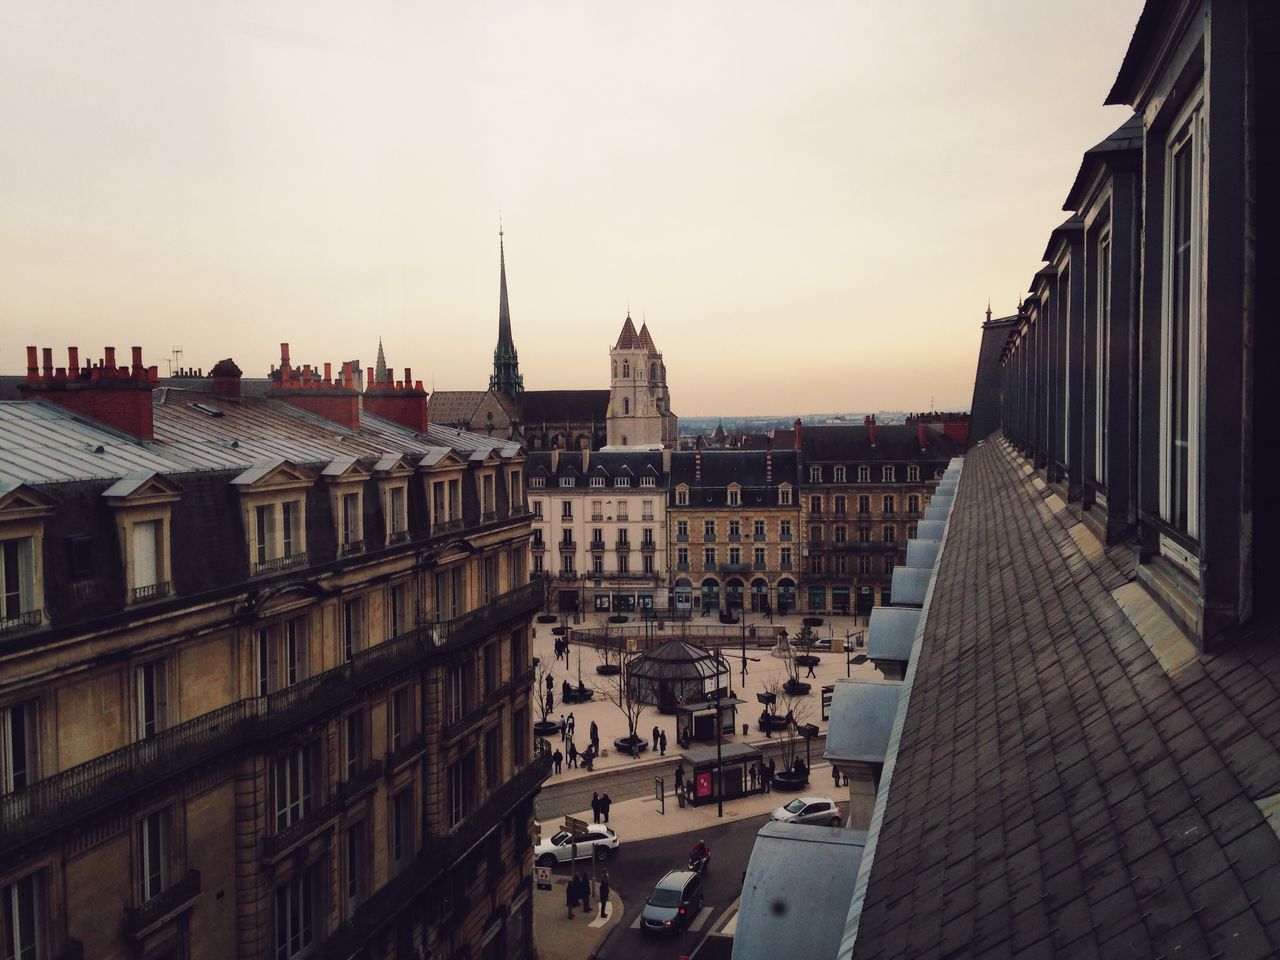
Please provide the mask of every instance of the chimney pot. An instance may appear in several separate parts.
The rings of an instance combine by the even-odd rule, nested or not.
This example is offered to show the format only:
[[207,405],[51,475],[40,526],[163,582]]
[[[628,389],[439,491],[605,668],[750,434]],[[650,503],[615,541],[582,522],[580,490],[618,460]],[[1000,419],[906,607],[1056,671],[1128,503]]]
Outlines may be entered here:
[[104,361],[103,365],[105,369],[114,370],[116,366],[115,352],[115,348],[110,346],[104,348]]
[[411,371],[411,368],[407,367],[404,370],[404,384],[408,389],[413,382]]
[[281,357],[281,367],[287,367],[290,365],[290,357],[289,344],[285,342],[280,343]]
[[38,360],[38,348],[35,346],[27,346],[27,353],[28,366],[27,375],[27,381],[33,381],[37,380],[39,375]]
[[45,379],[51,378],[53,373],[52,356],[52,348],[43,348],[42,353],[42,374]]
[[80,370],[78,356],[78,347],[70,346],[68,349],[68,370],[69,374],[73,379],[77,377]]
[[132,356],[132,368],[136,371],[142,368],[142,346],[134,346],[131,348]]
[[366,385],[367,383],[366,391],[373,388],[376,382],[374,378],[374,367],[370,365],[367,369]]
[[331,382],[332,376],[331,362],[326,362],[324,365],[324,381],[327,383]]

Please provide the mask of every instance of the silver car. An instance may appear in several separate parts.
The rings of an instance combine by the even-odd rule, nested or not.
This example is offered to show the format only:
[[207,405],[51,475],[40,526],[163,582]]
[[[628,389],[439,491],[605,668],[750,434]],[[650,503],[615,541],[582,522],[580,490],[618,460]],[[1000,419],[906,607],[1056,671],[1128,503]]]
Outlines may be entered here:
[[838,804],[828,798],[820,796],[801,796],[795,798],[785,805],[777,808],[770,814],[770,820],[776,822],[828,825],[837,827],[842,825],[844,816],[843,812]]

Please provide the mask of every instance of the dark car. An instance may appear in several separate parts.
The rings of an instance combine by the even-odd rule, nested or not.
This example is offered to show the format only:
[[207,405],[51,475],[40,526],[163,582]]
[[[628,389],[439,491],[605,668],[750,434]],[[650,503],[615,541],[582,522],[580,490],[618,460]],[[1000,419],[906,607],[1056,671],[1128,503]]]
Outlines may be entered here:
[[702,910],[704,897],[701,878],[698,874],[687,870],[672,870],[659,880],[646,902],[641,915],[641,930],[650,933],[666,933],[677,934],[685,930],[690,922]]

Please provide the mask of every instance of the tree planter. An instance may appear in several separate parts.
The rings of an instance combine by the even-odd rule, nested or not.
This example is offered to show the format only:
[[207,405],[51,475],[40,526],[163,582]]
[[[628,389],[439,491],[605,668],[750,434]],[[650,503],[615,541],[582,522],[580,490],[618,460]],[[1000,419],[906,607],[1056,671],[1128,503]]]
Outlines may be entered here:
[[617,664],[600,664],[595,667],[597,674],[604,676],[615,676],[621,674],[621,667]]
[[789,680],[783,685],[783,689],[788,693],[794,696],[808,695],[811,690],[811,685],[805,682],[794,680]]
[[557,636],[560,637],[565,635],[566,631],[566,627],[554,627],[551,632],[553,636]]
[[618,738],[613,741],[615,749],[620,753],[636,756],[645,751],[649,748],[649,741],[645,738],[636,736],[634,737],[628,737]]
[[810,654],[803,654],[796,657],[796,664],[803,667],[815,666],[819,665],[821,661],[819,656]]
[[820,627],[823,623],[823,619],[819,617],[807,617],[802,620],[804,626],[811,627]]
[[808,784],[808,777],[791,771],[780,771],[774,774],[773,787],[774,791],[791,792],[797,792],[804,789]]
[[548,720],[546,721],[538,721],[533,724],[533,731],[535,736],[546,737],[560,732],[560,722]]
[[626,623],[628,619],[627,615],[612,615],[608,618],[608,622],[618,624]]
[[536,618],[538,623],[546,624],[549,623],[556,623],[560,619],[556,616],[551,614],[542,614]]
[[774,714],[768,714],[765,720],[757,723],[761,732],[770,732],[782,730],[787,727],[787,721],[785,716],[781,716]]

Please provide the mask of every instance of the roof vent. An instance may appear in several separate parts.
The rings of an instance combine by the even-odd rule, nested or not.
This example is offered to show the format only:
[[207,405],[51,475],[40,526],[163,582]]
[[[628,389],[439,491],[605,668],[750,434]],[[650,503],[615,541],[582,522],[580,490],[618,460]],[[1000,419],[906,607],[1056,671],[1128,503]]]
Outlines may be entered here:
[[189,403],[189,407],[199,412],[211,417],[220,418],[225,415],[223,410],[197,402]]
[[86,449],[90,452],[97,454],[104,454],[106,450],[105,446],[98,444],[86,444]]
[[234,439],[229,441],[224,442],[224,446],[233,449],[238,449],[239,445],[239,441]]

